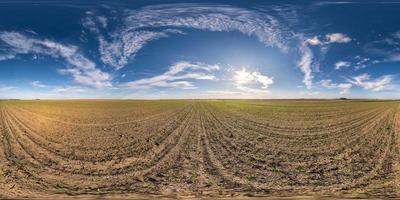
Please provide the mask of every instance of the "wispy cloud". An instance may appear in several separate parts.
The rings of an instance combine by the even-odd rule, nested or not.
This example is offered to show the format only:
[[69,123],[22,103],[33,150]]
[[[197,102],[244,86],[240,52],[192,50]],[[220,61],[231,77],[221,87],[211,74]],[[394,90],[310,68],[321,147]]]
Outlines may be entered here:
[[[187,28],[221,32],[238,31],[249,36],[254,36],[262,43],[267,46],[280,48],[283,51],[287,51],[288,47],[285,43],[285,34],[293,34],[289,31],[284,31],[285,28],[280,25],[277,19],[265,13],[247,9],[220,5],[188,4],[173,4],[169,5],[161,5],[145,7],[139,10],[131,10],[126,12],[123,16],[123,24],[107,34],[101,34],[100,20],[91,13],[85,19],[82,24],[89,30],[95,33],[99,34],[99,38],[101,59],[105,63],[119,69],[125,66],[135,55],[138,51],[151,41],[167,37],[172,34],[180,34]],[[151,31],[145,29],[152,29]]]
[[148,42],[162,38],[167,37],[170,30],[160,32],[148,31],[138,31],[130,32],[119,34],[109,41],[104,38],[103,36],[99,36],[99,42],[100,46],[99,49],[101,56],[102,62],[111,66],[118,70],[125,66],[129,61],[129,59],[132,59],[138,51],[144,47]]
[[44,84],[39,81],[32,81],[30,84],[35,87],[40,88],[44,88],[48,87],[48,86]]
[[8,86],[0,85],[0,92],[6,92],[12,90],[17,88],[13,86]]
[[355,70],[357,70],[365,68],[370,64],[371,64],[371,59],[366,57],[357,56],[354,58],[355,62]]
[[321,80],[320,83],[323,87],[330,89],[340,89],[340,94],[347,94],[352,87],[352,84],[348,83],[333,83],[332,80]]
[[15,57],[15,55],[13,54],[0,54],[0,61],[14,59]]
[[239,90],[210,90],[206,92],[206,93],[202,95],[205,98],[214,98],[233,99],[261,99],[270,98],[272,97],[270,92],[266,90],[259,90],[256,89],[247,91]]
[[329,33],[331,34],[326,34],[324,39],[322,41],[319,36],[314,36],[306,40],[307,43],[314,46],[321,45],[327,45],[333,43],[348,43],[352,41],[352,39],[348,36],[346,34],[340,33]]
[[371,79],[370,75],[366,73],[356,76],[354,76],[348,79],[348,82],[363,88],[366,90],[368,90],[376,92],[381,91],[390,90],[394,89],[394,85],[392,83],[394,79],[394,75],[384,75],[375,79]]
[[78,68],[69,68],[67,69],[62,69],[58,70],[59,73],[65,75],[71,75],[76,83],[82,84],[84,85],[93,86],[97,88],[103,88],[110,87],[112,86],[111,79],[112,79],[111,75],[98,69],[84,70],[82,70]]
[[364,49],[367,53],[374,55],[380,56],[382,58],[378,61],[381,62],[399,62],[400,60],[400,31],[398,31],[391,34],[385,38],[384,39],[372,41],[365,44]]
[[347,61],[339,61],[335,63],[335,70],[339,70],[343,68],[347,68],[351,66],[351,63]]
[[301,91],[300,94],[302,96],[308,97],[312,97],[317,96],[321,94],[321,92],[317,91]]
[[308,46],[309,41],[306,40],[306,41],[301,44],[299,48],[299,51],[301,55],[300,59],[297,63],[301,70],[304,74],[304,77],[302,82],[304,83],[307,89],[312,89],[313,85],[313,80],[314,76],[312,75],[313,71],[312,69],[313,59],[314,56],[312,51],[311,50]]
[[346,35],[342,33],[331,33],[326,35],[326,39],[327,43],[347,43],[352,41],[352,39]]
[[75,93],[84,93],[88,91],[88,90],[89,89],[78,86],[64,86],[60,87],[56,87],[49,92],[56,93],[62,93],[66,94]]
[[352,4],[356,4],[360,2],[346,1],[320,1],[322,2],[318,2],[313,5],[321,6],[334,5],[339,5]]
[[312,37],[307,39],[306,42],[307,43],[314,46],[323,44],[324,42],[321,41],[318,36],[314,36]]
[[[321,39],[317,36],[308,39],[304,42],[303,38],[297,38],[295,32],[289,29],[290,25],[286,24],[282,26],[280,19],[265,12],[261,12],[254,10],[222,5],[192,4],[163,4],[165,5],[148,6],[138,10],[128,10],[122,17],[122,24],[110,31],[105,31],[98,16],[94,15],[92,12],[88,14],[82,24],[89,30],[97,34],[100,46],[99,50],[102,62],[113,67],[118,70],[126,66],[145,45],[152,41],[168,37],[173,34],[182,34],[187,28],[211,31],[222,32],[238,31],[245,35],[256,37],[265,46],[278,48],[283,52],[288,52],[289,49],[299,52],[298,65],[300,69],[304,74],[303,82],[309,90],[313,84],[313,67],[318,68],[319,64],[314,59],[313,51],[307,46],[311,45],[315,46],[320,45],[322,49],[327,49],[328,44],[337,43],[348,43],[353,39],[342,33],[333,33],[327,34]],[[299,45],[287,45],[295,38],[299,39]]]
[[196,87],[193,82],[193,80],[215,80],[216,78],[213,73],[221,68],[217,65],[210,65],[202,63],[192,63],[190,62],[182,61],[170,66],[168,71],[160,75],[154,76],[150,78],[146,78],[133,81],[123,84],[123,86],[133,89],[140,89],[156,87],[165,87],[187,89],[195,89]]
[[[49,56],[55,58],[61,58],[67,62],[70,66],[68,69],[62,70],[66,74],[72,74],[75,82],[91,86],[100,87],[107,87],[111,86],[111,76],[107,73],[97,69],[95,63],[83,56],[79,51],[78,47],[73,45],[65,45],[51,40],[45,39],[39,39],[26,35],[16,32],[0,32],[0,41],[7,45],[9,49],[8,50],[13,53],[10,55],[27,54],[39,54]],[[11,60],[14,57],[10,57]]]
[[34,87],[41,88],[45,88],[49,89],[47,90],[49,94],[72,94],[88,92],[94,90],[86,87],[79,86],[63,85],[65,86],[53,85],[48,85],[44,84],[40,81],[33,81],[29,83]]
[[321,40],[318,36],[314,36],[309,38],[304,39],[304,36],[299,37],[304,41],[299,45],[300,60],[299,58],[298,65],[299,67],[304,74],[303,82],[307,89],[312,89],[314,76],[313,75],[313,65],[318,69],[319,63],[314,59],[314,55],[312,51],[309,46],[317,46],[321,47],[321,51],[326,52],[330,44],[335,43],[349,43],[352,39],[346,35],[341,33],[331,33],[325,35],[325,39]]

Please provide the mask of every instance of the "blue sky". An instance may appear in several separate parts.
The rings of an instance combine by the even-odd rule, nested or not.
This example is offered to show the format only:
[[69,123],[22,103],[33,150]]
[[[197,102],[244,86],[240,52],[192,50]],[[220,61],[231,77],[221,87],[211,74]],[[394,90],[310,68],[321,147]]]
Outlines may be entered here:
[[400,22],[400,2],[350,1],[343,2],[327,1],[152,1],[26,1],[0,1],[0,98],[45,99],[72,98],[133,98],[148,99],[171,98],[336,98],[340,97],[355,98],[400,98]]

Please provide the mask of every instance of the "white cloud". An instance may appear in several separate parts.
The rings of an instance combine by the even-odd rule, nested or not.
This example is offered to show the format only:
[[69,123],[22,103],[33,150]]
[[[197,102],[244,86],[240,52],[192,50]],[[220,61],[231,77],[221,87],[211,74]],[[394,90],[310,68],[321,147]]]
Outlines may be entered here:
[[49,87],[47,85],[43,84],[39,81],[32,81],[30,84],[35,87],[42,88]]
[[333,83],[332,80],[321,80],[320,83],[323,87],[330,89],[340,89],[340,94],[347,94],[352,87],[352,84],[348,83],[344,83],[336,84],[338,83]]
[[303,73],[304,73],[303,83],[304,83],[307,89],[311,89],[313,86],[313,81],[312,68],[313,58],[313,54],[311,50],[308,46],[307,44],[308,42],[307,41],[302,43],[299,49],[300,50],[301,58],[299,62],[298,61],[298,65]]
[[352,39],[346,35],[342,33],[331,33],[325,35],[325,40],[320,40],[318,36],[314,36],[305,40],[306,43],[315,46],[319,45],[324,46],[333,43],[347,43],[352,41]]
[[383,39],[372,41],[365,44],[364,49],[367,52],[375,56],[381,56],[380,60],[375,60],[375,62],[396,62],[400,61],[400,31],[391,34],[387,37]]
[[389,90],[395,89],[392,83],[393,79],[394,81],[394,76],[392,75],[384,75],[378,78],[371,80],[371,78],[369,74],[365,73],[360,75],[352,77],[347,81],[362,88],[366,90],[370,90],[375,92]]
[[388,58],[384,61],[394,62],[396,62],[400,61],[400,52],[396,52],[398,53],[393,53],[389,55],[388,54]]
[[270,91],[266,90],[253,89],[248,91],[238,90],[212,90],[208,91],[204,94],[203,95],[204,98],[213,98],[232,99],[260,99],[271,98]]
[[306,40],[307,43],[314,46],[319,45],[321,45],[323,42],[319,40],[318,36],[315,36]]
[[[99,49],[103,63],[113,66],[116,69],[120,69],[126,65],[135,57],[136,53],[144,47],[149,42],[162,38],[168,37],[172,34],[181,33],[185,28],[189,28],[220,32],[238,31],[245,35],[256,37],[263,44],[270,47],[277,47],[283,52],[287,52],[289,48],[288,44],[290,39],[296,38],[295,33],[287,28],[290,26],[282,26],[277,18],[263,12],[228,6],[214,5],[213,6],[197,4],[171,4],[167,5],[148,6],[138,10],[131,10],[122,15],[123,23],[113,31],[107,34],[100,34],[101,25],[98,19],[90,12],[88,16],[90,23],[83,23],[84,26],[98,35],[100,45]],[[351,38],[341,33],[332,33],[326,35],[323,41],[316,36],[305,40],[305,42],[300,41],[299,49],[300,55],[298,66],[304,74],[303,82],[309,90],[313,84],[313,66],[318,67],[319,64],[314,60],[314,55],[307,45],[319,45],[325,50],[330,43],[345,43],[351,41]],[[165,31],[172,28],[172,31]]]
[[328,34],[326,35],[326,39],[328,43],[347,43],[351,41],[352,39],[346,35],[341,33],[331,33],[333,34]]
[[[268,87],[274,83],[272,77],[269,77],[265,75],[263,75],[259,72],[255,71],[254,72],[250,72],[243,68],[243,69],[236,71],[234,76],[233,79],[235,83],[237,89],[253,93],[262,92],[263,92],[267,91]],[[262,89],[253,88],[257,86],[257,85],[261,85],[258,87]]]
[[312,89],[313,85],[313,66],[318,69],[319,63],[314,60],[314,55],[311,49],[310,49],[309,45],[315,46],[319,46],[322,52],[326,52],[329,44],[334,43],[346,43],[351,41],[351,38],[350,38],[344,34],[340,33],[332,33],[326,35],[324,40],[320,40],[318,36],[314,36],[310,38],[304,39],[303,40],[304,36],[300,37],[303,41],[299,46],[300,60],[298,61],[298,65],[301,70],[304,74],[303,82],[307,89]]
[[9,86],[0,85],[0,92],[6,92],[14,89],[17,87]]
[[98,16],[97,19],[102,26],[103,28],[107,28],[108,24],[108,21],[106,17],[102,16]]
[[2,54],[4,55],[0,55],[0,61],[14,59],[15,57],[15,55],[11,54]]
[[318,91],[302,91],[301,90],[300,95],[305,96],[316,96],[320,95],[320,92]]
[[66,86],[62,87],[57,87],[52,90],[51,91],[51,92],[56,93],[84,93],[88,91],[88,89],[86,88],[81,87],[77,86]]
[[335,70],[340,70],[341,68],[345,68],[350,67],[351,63],[346,61],[339,61],[335,63]]
[[279,48],[286,48],[281,37],[282,32],[278,22],[274,17],[257,11],[227,6],[223,6],[215,5],[211,6],[192,4],[173,4],[169,5],[153,6],[146,7],[138,11],[131,11],[126,18],[126,24],[131,27],[135,28],[152,27],[159,27],[168,26],[173,27],[192,28],[213,31],[231,31],[235,30],[241,32],[246,35],[251,35],[256,36],[258,40],[268,46],[275,46]]
[[356,56],[355,58],[357,61],[355,65],[356,65],[355,68],[357,70],[364,68],[366,68],[368,64],[372,63],[370,62],[370,58],[365,58],[360,56]]
[[332,5],[347,4],[356,4],[360,2],[356,2],[342,1],[320,1],[322,2],[318,2],[313,5],[321,6]]
[[56,58],[62,58],[71,66],[67,69],[61,70],[65,74],[69,74],[73,75],[74,81],[81,84],[98,87],[107,87],[111,86],[111,76],[107,73],[97,69],[95,63],[80,54],[78,47],[71,45],[65,45],[46,39],[42,40],[27,36],[17,32],[0,32],[0,40],[4,43],[10,48],[9,51],[15,54],[31,54],[31,53],[44,55],[49,56]]
[[[101,59],[104,63],[112,66],[117,69],[124,67],[135,55],[138,51],[144,47],[148,42],[162,38],[167,37],[172,34],[182,33],[182,29],[189,28],[220,32],[238,31],[249,36],[254,36],[262,43],[267,46],[276,47],[284,51],[288,50],[282,35],[292,35],[293,33],[289,31],[283,31],[284,27],[280,26],[277,19],[267,14],[261,12],[228,6],[191,4],[172,4],[170,5],[161,5],[144,7],[144,9],[127,11],[123,16],[123,24],[110,33],[106,35],[100,33],[101,26],[98,18],[93,17],[93,13],[89,13],[82,23],[87,29],[99,35],[100,49]],[[153,29],[151,31],[145,29]]]
[[183,61],[171,65],[168,71],[160,75],[155,76],[150,78],[146,78],[138,80],[125,83],[123,86],[134,89],[139,89],[157,87],[165,87],[187,89],[194,89],[196,88],[193,84],[192,80],[217,80],[213,73],[214,72],[219,70],[221,68],[217,65],[210,65],[202,63],[194,63]]
[[110,74],[109,74],[98,69],[86,70],[81,70],[77,68],[70,68],[66,69],[62,69],[58,70],[59,73],[65,75],[71,75],[76,83],[82,84],[84,85],[93,86],[97,88],[102,88],[111,87],[112,85],[113,84],[109,81],[112,79]]
[[101,36],[99,36],[99,43],[100,45],[99,50],[101,55],[101,59],[103,63],[108,64],[114,67],[118,70],[127,64],[130,58],[134,57],[137,52],[144,47],[144,45],[151,41],[159,39],[167,36],[167,32],[140,31],[136,31],[134,32],[129,32],[119,35],[110,42],[105,39]]

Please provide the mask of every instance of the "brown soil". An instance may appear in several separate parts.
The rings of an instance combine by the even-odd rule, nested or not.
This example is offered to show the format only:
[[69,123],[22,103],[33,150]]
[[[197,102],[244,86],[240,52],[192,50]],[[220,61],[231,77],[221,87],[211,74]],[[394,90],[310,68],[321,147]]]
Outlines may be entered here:
[[400,154],[399,150],[400,116],[399,102],[391,101],[240,101],[181,101],[0,101],[0,197],[7,198],[33,197],[42,198],[80,197],[85,198],[101,197],[128,198],[146,198],[252,197],[294,196],[301,199],[303,195],[323,197],[356,197],[360,198],[375,197],[400,197]]

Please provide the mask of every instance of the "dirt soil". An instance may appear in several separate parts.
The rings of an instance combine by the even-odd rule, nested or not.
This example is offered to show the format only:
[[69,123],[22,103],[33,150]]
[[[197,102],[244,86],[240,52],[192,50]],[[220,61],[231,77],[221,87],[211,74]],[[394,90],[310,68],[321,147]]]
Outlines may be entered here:
[[400,116],[400,101],[327,101],[207,100],[167,100],[161,101],[101,100],[41,101],[0,101],[0,198],[72,198],[163,199],[178,198],[191,199],[204,198],[273,199],[392,198],[400,198],[400,154],[399,150]]

